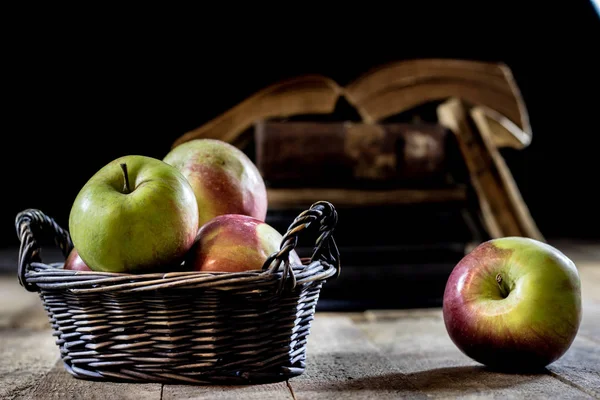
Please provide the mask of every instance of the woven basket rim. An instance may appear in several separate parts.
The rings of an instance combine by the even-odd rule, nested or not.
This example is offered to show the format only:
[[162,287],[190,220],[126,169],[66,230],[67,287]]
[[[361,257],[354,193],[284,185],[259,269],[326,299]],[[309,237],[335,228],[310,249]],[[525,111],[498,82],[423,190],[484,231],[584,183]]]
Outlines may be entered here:
[[[19,213],[15,220],[16,231],[21,243],[19,254],[18,277],[22,286],[29,291],[38,291],[42,289],[66,289],[76,293],[84,293],[125,291],[129,292],[181,288],[207,288],[225,290],[232,287],[235,292],[246,287],[277,284],[279,293],[285,286],[294,288],[299,284],[308,283],[327,279],[340,273],[339,251],[332,234],[337,222],[337,214],[333,205],[325,200],[315,203],[296,217],[282,238],[278,251],[268,256],[260,270],[251,270],[235,272],[194,271],[183,263],[175,267],[173,271],[154,270],[143,273],[137,272],[116,272],[63,270],[64,262],[48,264],[41,261],[41,247],[34,236],[51,237],[57,246],[61,249],[66,261],[67,257],[74,248],[69,232],[58,225],[55,220],[36,209],[27,209]],[[301,264],[294,264],[288,256],[298,243],[298,234],[314,223],[319,223],[319,234],[310,258],[301,259]]]
[[[54,263],[32,262],[31,267],[25,275],[28,284],[35,284],[38,288],[48,290],[68,290],[73,293],[116,292],[130,293],[166,289],[187,289],[192,288],[201,289],[228,290],[229,288],[256,287],[262,285],[280,284],[288,278],[290,274],[280,267],[277,271],[263,270],[254,270],[235,272],[180,271],[168,272],[140,273],[126,273],[91,271],[75,271],[62,269],[63,263]],[[295,282],[293,286],[328,280],[337,273],[336,268],[328,262],[321,260],[317,260],[300,265],[289,265]]]

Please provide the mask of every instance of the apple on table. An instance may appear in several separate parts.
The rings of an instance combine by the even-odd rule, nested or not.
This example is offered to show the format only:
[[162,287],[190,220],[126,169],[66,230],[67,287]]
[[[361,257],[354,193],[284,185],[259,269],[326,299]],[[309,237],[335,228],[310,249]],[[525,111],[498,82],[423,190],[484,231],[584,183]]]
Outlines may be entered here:
[[483,242],[463,258],[452,271],[446,285],[443,300],[443,315],[446,328],[451,339],[463,353],[478,362],[493,368],[508,371],[517,371],[541,369],[560,358],[569,348],[577,334],[582,315],[580,278],[575,264],[557,248],[534,239],[522,237],[504,237]]
[[128,155],[113,160],[96,172],[84,185],[74,200],[69,217],[69,231],[74,245],[85,264],[95,271],[136,273],[177,268],[194,242],[198,229],[198,209],[194,193],[188,181],[177,169],[161,160],[141,155]]

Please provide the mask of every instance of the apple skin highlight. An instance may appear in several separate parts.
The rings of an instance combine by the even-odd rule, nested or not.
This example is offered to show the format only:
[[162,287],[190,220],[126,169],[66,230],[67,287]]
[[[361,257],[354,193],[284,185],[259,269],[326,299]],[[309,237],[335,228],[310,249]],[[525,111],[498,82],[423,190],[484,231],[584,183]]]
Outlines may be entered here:
[[506,370],[523,370],[540,369],[557,360],[568,350],[578,331],[581,320],[581,292],[579,275],[573,262],[558,250],[544,243],[522,237],[507,237],[488,241],[481,244],[463,258],[454,268],[447,281],[443,301],[443,313],[445,325],[450,338],[461,351],[472,359],[490,367]]

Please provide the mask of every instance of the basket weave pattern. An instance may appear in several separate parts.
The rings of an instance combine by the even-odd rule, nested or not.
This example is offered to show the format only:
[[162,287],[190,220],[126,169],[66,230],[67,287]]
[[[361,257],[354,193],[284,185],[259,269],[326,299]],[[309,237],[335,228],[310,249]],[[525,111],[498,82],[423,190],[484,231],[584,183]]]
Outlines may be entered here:
[[[16,227],[21,243],[19,259],[19,280],[25,289],[38,292],[48,315],[65,368],[76,377],[86,379],[144,382],[211,383],[248,383],[283,380],[304,373],[307,341],[321,287],[326,280],[335,278],[340,272],[339,253],[332,234],[338,218],[335,209],[329,202],[317,202],[295,219],[284,236],[279,251],[266,260],[262,271],[231,273],[181,272],[140,274],[127,274],[62,270],[63,263],[44,264],[40,259],[41,248],[36,238],[53,239],[66,257],[73,246],[68,233],[39,210],[29,209],[17,214]],[[302,265],[289,265],[288,253],[295,248],[300,233],[314,223],[319,223],[319,234],[312,257]]]

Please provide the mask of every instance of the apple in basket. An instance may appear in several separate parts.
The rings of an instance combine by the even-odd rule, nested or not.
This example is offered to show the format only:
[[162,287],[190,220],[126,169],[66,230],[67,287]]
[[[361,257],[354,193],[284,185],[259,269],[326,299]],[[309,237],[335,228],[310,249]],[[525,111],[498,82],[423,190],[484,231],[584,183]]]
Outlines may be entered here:
[[80,271],[91,271],[91,270],[80,257],[78,251],[74,248],[73,248],[66,259],[64,264],[63,269],[67,270]]
[[[188,269],[206,272],[241,272],[251,270],[260,270],[269,256],[279,250],[283,237],[278,231],[265,222],[249,216],[238,214],[226,214],[215,217],[200,228],[196,240],[185,261]],[[294,249],[289,252],[289,260],[292,265],[298,265],[302,262]]]
[[255,164],[238,148],[226,142],[214,139],[195,139],[176,146],[164,157],[163,161],[177,168],[190,182],[196,197],[199,216],[199,228],[217,215],[230,214],[238,214],[247,215],[265,221],[267,209],[267,194],[265,184],[262,177]]
[[580,278],[574,263],[555,247],[533,239],[521,237],[504,237],[482,243],[463,258],[452,271],[447,282],[443,299],[443,318],[450,337],[460,350],[473,359],[487,366],[508,371],[541,369],[559,358],[567,351],[577,334],[582,315]]
[[69,231],[74,245],[83,261],[94,271],[137,273],[169,269],[179,266],[194,242],[198,229],[198,212],[193,191],[185,177],[174,167],[158,159],[139,155],[128,155],[113,160],[93,175],[81,189],[73,203],[69,218]]

